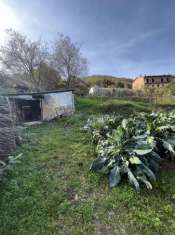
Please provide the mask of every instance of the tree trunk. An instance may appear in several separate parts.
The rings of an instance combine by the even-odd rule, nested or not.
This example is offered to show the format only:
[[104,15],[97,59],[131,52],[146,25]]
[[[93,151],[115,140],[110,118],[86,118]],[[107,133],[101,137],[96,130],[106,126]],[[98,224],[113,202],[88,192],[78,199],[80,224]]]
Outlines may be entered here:
[[66,87],[69,88],[70,87],[71,77],[72,76],[68,76],[66,84]]

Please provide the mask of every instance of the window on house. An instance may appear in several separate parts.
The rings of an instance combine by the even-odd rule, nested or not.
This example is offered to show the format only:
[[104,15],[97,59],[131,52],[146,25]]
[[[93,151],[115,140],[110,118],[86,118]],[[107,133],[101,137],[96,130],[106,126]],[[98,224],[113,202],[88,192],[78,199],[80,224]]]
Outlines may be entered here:
[[154,79],[152,79],[152,83],[154,83]]
[[165,79],[161,78],[161,82],[165,81],[163,80]]
[[167,82],[169,82],[169,78],[167,78]]
[[149,83],[149,79],[146,79],[146,83]]

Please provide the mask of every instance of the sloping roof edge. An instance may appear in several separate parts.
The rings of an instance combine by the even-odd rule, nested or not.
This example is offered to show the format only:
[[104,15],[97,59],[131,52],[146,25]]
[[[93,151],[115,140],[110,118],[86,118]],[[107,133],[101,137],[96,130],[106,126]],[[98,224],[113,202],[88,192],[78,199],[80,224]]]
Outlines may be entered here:
[[62,89],[58,90],[48,91],[34,92],[30,92],[18,93],[14,94],[16,93],[12,93],[0,94],[3,96],[16,96],[29,95],[33,96],[34,95],[40,95],[44,94],[57,93],[65,92],[74,91],[74,89]]

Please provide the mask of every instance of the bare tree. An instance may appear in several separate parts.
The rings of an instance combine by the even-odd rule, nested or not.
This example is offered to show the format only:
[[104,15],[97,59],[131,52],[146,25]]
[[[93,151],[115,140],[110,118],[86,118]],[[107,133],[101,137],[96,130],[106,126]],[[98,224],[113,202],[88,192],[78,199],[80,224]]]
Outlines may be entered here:
[[31,85],[31,89],[38,90],[40,89],[41,78],[40,76],[36,76],[35,70],[38,70],[47,59],[48,54],[47,51],[46,45],[39,40],[35,41],[32,41],[29,39],[24,35],[14,30],[10,29],[11,30],[7,30],[8,38],[7,43],[3,46],[0,47],[0,62],[2,66],[2,69],[7,73],[12,75],[15,74],[19,74],[24,76],[24,78],[29,79]]
[[56,90],[54,89],[60,88],[62,82],[63,82],[59,74],[51,65],[44,63],[43,62],[35,72],[35,76],[39,79],[40,83],[40,87],[41,87],[45,90]]
[[53,57],[53,63],[55,67],[59,73],[66,82],[67,87],[69,87],[72,80],[78,77],[80,77],[86,75],[87,71],[87,59],[82,55],[81,51],[81,47],[77,44],[73,43],[69,37],[61,34],[58,34],[58,38],[55,42],[54,44]]

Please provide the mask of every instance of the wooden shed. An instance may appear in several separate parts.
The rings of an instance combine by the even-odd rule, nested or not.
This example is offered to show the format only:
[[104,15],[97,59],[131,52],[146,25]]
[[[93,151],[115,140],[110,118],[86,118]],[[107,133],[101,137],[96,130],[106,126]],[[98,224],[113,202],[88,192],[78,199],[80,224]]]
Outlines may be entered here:
[[5,95],[8,99],[11,105],[12,110],[16,117],[16,121],[19,122],[29,122],[38,121],[51,120],[57,117],[71,115],[75,111],[73,90],[69,89],[63,90],[49,91],[41,92],[25,93],[11,94],[7,94]]

